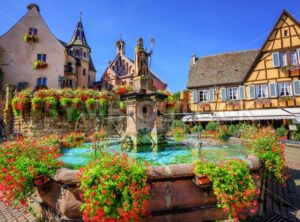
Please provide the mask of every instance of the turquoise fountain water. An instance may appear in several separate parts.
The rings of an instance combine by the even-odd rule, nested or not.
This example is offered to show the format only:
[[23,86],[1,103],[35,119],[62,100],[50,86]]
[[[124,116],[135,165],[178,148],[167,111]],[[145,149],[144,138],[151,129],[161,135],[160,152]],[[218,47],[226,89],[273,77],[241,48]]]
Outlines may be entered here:
[[[241,159],[245,158],[248,152],[247,148],[240,145],[209,146],[204,146],[188,145],[172,143],[161,151],[157,152],[137,152],[139,153],[128,152],[128,155],[133,158],[146,161],[150,163],[150,165],[164,165],[184,163],[192,163],[199,159],[203,158],[209,161],[216,161],[229,158],[237,158]],[[69,166],[74,168],[86,165],[94,158],[94,151],[91,143],[83,143],[80,147],[72,148],[68,148],[62,149],[62,155],[61,160]],[[121,152],[121,144],[111,143],[111,145],[107,145],[102,149],[109,152]],[[144,148],[147,150],[147,147]]]

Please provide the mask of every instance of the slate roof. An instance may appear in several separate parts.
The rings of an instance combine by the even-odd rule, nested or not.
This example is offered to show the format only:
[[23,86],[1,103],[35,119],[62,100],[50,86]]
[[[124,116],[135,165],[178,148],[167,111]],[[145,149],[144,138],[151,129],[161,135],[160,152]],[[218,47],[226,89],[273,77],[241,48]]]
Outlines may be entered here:
[[90,48],[88,44],[86,39],[84,30],[81,19],[81,16],[80,16],[74,32],[70,42],[69,41],[68,45],[72,45],[83,46],[87,48]]
[[220,85],[237,84],[242,83],[247,74],[247,72],[251,66],[259,52],[259,50],[250,50],[246,51],[233,52],[209,56],[201,57],[190,67],[188,83],[187,88],[193,88],[204,87]]

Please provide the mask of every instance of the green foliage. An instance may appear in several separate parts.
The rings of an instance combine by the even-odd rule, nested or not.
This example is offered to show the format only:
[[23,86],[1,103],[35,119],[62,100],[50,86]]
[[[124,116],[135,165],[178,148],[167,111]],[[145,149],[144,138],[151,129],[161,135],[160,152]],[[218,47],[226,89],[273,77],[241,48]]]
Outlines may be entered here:
[[97,112],[98,108],[99,104],[98,106],[98,101],[93,98],[88,98],[85,102],[85,106],[87,110],[87,112],[89,116],[94,116]]
[[42,175],[49,177],[53,176],[60,164],[58,160],[60,153],[59,147],[51,142],[46,142],[47,138],[39,138],[38,142],[25,139],[4,143],[0,147],[0,186],[1,200],[8,204],[13,204],[17,205],[20,203],[26,206],[26,199],[33,190],[33,183],[32,179],[37,176]]
[[82,193],[83,203],[81,208],[83,212],[83,221],[101,221],[105,218],[107,220],[132,221],[140,215],[144,215],[148,213],[148,203],[150,188],[147,184],[146,168],[141,162],[131,159],[126,155],[114,154],[104,152],[99,154],[102,156],[97,160],[93,162],[86,167],[82,169],[80,174],[81,184],[80,189]]
[[84,133],[80,132],[70,132],[66,134],[65,134],[62,139],[62,143],[63,147],[67,148],[71,148],[78,147],[83,143],[84,143]]
[[286,170],[284,154],[284,145],[279,143],[278,140],[277,136],[271,131],[265,131],[261,130],[259,133],[259,137],[257,137],[254,141],[252,145],[253,150],[263,163],[266,170],[267,175],[269,175],[277,179],[278,181],[283,182],[285,181],[287,177],[286,174]]
[[197,125],[199,126],[195,125],[192,129],[192,132],[195,133],[199,133],[203,131],[204,129],[202,125]]
[[286,132],[287,132],[286,128],[282,125],[282,126],[276,129],[276,131],[279,137],[280,136],[281,137],[285,136]]
[[219,123],[214,121],[210,121],[212,122],[208,122],[205,128],[206,130],[215,131],[219,125]]
[[187,133],[189,130],[189,128],[187,124],[181,120],[174,120],[172,123],[170,128],[173,129],[178,128],[182,128],[184,131],[185,132]]
[[247,163],[240,160],[229,160],[218,165],[213,163],[207,162],[200,162],[200,161],[196,163],[195,174],[205,175],[209,176],[210,180],[212,181],[214,194],[216,195],[218,202],[217,206],[224,209],[224,211],[228,213],[229,218],[234,218],[236,221],[239,218],[245,219],[246,216],[244,211],[249,209],[252,213],[256,212],[257,208],[257,201],[254,200],[255,194],[255,187],[254,182],[250,174],[249,167]]
[[217,127],[217,130],[215,138],[221,141],[227,141],[232,134],[231,133],[229,129],[226,125],[222,126]]
[[24,113],[29,111],[30,109],[30,95],[32,94],[32,90],[28,89],[27,89],[18,93],[12,100],[12,106],[14,115],[19,116],[25,115],[24,114]]
[[44,101],[43,99],[38,97],[34,97],[31,101],[32,105],[31,108],[32,106],[32,111],[35,113],[41,113],[43,109]]
[[48,116],[54,118],[57,116],[57,101],[55,97],[46,97],[45,100],[45,111]]

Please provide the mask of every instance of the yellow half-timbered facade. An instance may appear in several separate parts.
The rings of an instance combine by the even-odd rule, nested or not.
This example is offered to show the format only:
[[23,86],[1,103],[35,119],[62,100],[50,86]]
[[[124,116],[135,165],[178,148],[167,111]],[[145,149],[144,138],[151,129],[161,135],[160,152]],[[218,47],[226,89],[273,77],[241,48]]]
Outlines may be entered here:
[[[254,50],[226,53],[218,55],[197,58],[193,55],[191,61],[189,75],[188,88],[191,92],[190,103],[190,109],[194,112],[215,112],[238,111],[234,115],[247,115],[240,112],[246,110],[252,110],[257,113],[260,110],[274,110],[274,115],[280,115],[280,112],[284,111],[295,114],[300,113],[300,93],[300,23],[291,15],[287,11],[283,11],[260,50]],[[271,116],[273,112],[269,112]]]

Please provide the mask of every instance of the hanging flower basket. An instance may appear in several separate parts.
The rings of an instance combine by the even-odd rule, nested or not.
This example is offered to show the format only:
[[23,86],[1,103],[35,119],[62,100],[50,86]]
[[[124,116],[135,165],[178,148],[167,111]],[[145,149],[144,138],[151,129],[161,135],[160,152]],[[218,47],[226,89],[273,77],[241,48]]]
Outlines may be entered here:
[[36,43],[40,40],[39,39],[37,35],[25,35],[23,38],[24,42],[28,43],[26,42],[32,42]]
[[47,66],[49,65],[45,62],[41,61],[35,61],[34,64],[34,69],[41,69],[49,67]]

